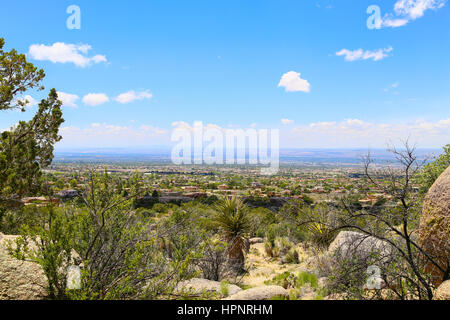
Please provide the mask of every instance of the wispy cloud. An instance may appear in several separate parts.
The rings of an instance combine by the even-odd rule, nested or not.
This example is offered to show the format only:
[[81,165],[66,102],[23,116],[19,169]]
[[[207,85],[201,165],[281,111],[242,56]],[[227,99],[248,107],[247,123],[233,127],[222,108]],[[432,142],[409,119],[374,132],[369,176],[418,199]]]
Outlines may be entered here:
[[391,92],[395,94],[398,94],[398,91],[397,90],[399,86],[399,83],[397,82],[392,84],[388,87],[384,89],[384,92]]
[[104,123],[93,123],[88,126],[82,128],[75,126],[68,126],[60,128],[60,132],[63,138],[59,146],[68,146],[72,147],[76,146],[87,147],[113,147],[136,146],[148,146],[149,141],[155,141],[156,138],[162,139],[162,141],[169,142],[169,136],[167,131],[163,129],[149,125],[142,125],[139,127],[126,126]]
[[95,55],[91,57],[87,56],[88,51],[92,48],[90,45],[84,44],[67,44],[60,41],[49,46],[42,44],[32,44],[29,49],[29,54],[33,59],[43,61],[50,61],[54,63],[72,63],[79,67],[83,68],[93,64],[104,62],[108,62],[104,55]]
[[131,103],[132,102],[146,99],[150,99],[152,98],[152,94],[147,91],[136,92],[132,90],[125,93],[123,93],[116,97],[115,100],[120,103],[123,104]]
[[389,56],[389,55],[393,50],[392,46],[387,48],[375,50],[373,51],[360,49],[354,50],[343,49],[337,52],[336,53],[337,56],[344,56],[344,60],[351,62],[359,60],[368,60],[379,61]]
[[308,125],[298,126],[291,130],[293,140],[305,147],[313,146],[316,147],[362,147],[371,145],[374,146],[384,146],[386,142],[393,141],[410,137],[412,141],[416,141],[423,146],[438,147],[446,144],[450,135],[450,118],[434,122],[421,120],[413,122],[395,123],[378,123],[368,122],[357,119],[350,119],[340,122],[316,122]]
[[[436,121],[419,120],[410,122],[384,123],[369,122],[358,119],[349,119],[342,121],[318,122],[302,125],[298,125],[293,128],[280,126],[280,135],[282,147],[307,148],[338,148],[385,147],[388,142],[396,143],[409,137],[412,142],[417,142],[420,147],[441,147],[447,143],[450,135],[450,118]],[[149,143],[156,145],[171,145],[170,136],[172,130],[160,128],[150,125],[142,125],[138,126],[101,123],[94,123],[82,128],[75,126],[71,126],[60,128],[63,139],[60,145],[68,146],[99,147],[149,146]],[[194,128],[190,123],[182,121],[172,122],[172,129],[185,129],[193,132]],[[202,127],[206,130],[214,129],[225,133],[228,129],[212,123],[206,124]]]
[[297,72],[293,71],[289,71],[282,76],[280,81],[278,85],[278,87],[284,87],[286,92],[310,92],[310,83],[306,80],[301,78],[301,74]]
[[282,119],[281,122],[283,125],[289,125],[294,123],[294,120],[286,119]]
[[427,10],[436,10],[441,8],[445,6],[447,0],[399,0],[394,4],[394,13],[389,13],[385,15],[382,22],[382,26],[395,28],[407,25],[411,21],[415,20],[423,16]]

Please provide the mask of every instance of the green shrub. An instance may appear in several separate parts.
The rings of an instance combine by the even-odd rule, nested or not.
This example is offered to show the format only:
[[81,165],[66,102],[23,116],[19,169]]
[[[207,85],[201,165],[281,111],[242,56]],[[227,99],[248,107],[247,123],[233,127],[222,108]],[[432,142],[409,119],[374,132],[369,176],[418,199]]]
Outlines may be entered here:
[[229,295],[229,284],[226,282],[221,282],[221,284],[220,291],[222,295],[226,297],[227,296]]
[[285,257],[285,259],[286,263],[293,264],[298,264],[299,262],[299,256],[297,251],[295,248],[291,248],[293,249],[289,250]]
[[302,272],[298,274],[296,278],[296,284],[298,288],[302,287],[307,284],[309,283],[310,284],[312,288],[317,289],[318,287],[318,280],[315,274],[310,273],[306,272]]

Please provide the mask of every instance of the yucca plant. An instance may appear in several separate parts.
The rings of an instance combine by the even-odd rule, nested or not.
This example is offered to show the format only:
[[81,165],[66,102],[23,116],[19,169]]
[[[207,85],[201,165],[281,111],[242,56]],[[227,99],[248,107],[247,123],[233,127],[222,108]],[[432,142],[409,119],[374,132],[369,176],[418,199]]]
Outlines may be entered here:
[[310,234],[312,242],[317,245],[325,248],[333,241],[335,233],[327,226],[322,223],[316,222],[308,225],[308,230]]
[[238,272],[244,271],[245,259],[245,252],[249,250],[248,234],[251,228],[251,223],[249,218],[248,209],[240,199],[236,197],[223,197],[216,206],[216,213],[214,220],[217,226],[222,233],[224,240],[229,243],[228,254],[229,264]]

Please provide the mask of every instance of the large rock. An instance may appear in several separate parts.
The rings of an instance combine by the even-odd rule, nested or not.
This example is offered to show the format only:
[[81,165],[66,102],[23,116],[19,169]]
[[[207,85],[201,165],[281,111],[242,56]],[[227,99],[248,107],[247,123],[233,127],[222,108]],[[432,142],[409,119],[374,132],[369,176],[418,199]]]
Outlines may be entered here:
[[42,269],[38,264],[31,262],[18,260],[11,257],[7,251],[7,244],[8,240],[14,241],[18,236],[8,236],[0,233],[0,300],[35,300],[44,299],[46,295],[46,287],[47,283],[46,278]]
[[[450,166],[436,181],[430,189],[427,194],[424,201],[420,223],[419,234],[419,240],[423,249],[436,260],[437,263],[445,270],[449,267],[450,255]],[[425,266],[425,271],[432,275],[434,279],[434,284],[439,285],[443,281],[443,272],[429,261]]]
[[235,294],[230,296],[223,300],[269,300],[275,297],[280,297],[289,298],[289,292],[281,286],[273,285],[268,286],[262,286],[253,288],[246,290],[241,291]]
[[[206,279],[194,278],[189,280],[181,282],[177,285],[176,291],[180,292],[184,290],[185,291],[190,291],[199,294],[205,292],[210,293],[214,293],[223,294],[222,289],[223,287],[221,282],[213,281]],[[233,295],[243,290],[239,287],[232,284],[227,284],[228,295]]]
[[450,280],[447,280],[440,285],[436,291],[434,296],[434,300],[450,300]]
[[385,261],[391,258],[394,248],[388,243],[374,237],[351,231],[341,231],[330,245],[328,251],[328,256],[334,256],[338,255],[343,258],[356,258],[359,260],[364,260],[370,257],[372,253],[376,253],[380,254],[380,261]]

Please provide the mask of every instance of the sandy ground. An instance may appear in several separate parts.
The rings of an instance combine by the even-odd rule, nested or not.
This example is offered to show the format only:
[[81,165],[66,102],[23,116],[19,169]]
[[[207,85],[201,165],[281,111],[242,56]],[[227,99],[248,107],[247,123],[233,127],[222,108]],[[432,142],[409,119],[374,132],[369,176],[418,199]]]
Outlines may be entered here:
[[[307,270],[305,262],[309,257],[308,253],[300,247],[297,247],[300,263],[298,264],[280,264],[279,259],[270,258],[266,255],[263,243],[252,244],[249,254],[247,256],[246,266],[250,272],[242,278],[242,284],[248,287],[256,287],[265,285],[265,281],[273,279],[276,275],[281,274],[287,271],[289,272],[296,273]],[[304,295],[303,299],[313,299],[316,295],[313,293]]]

